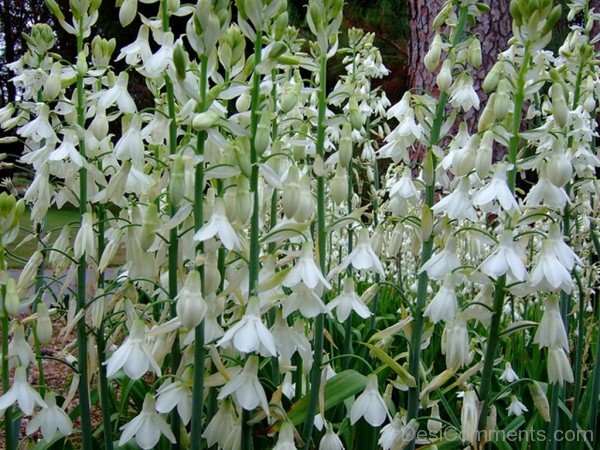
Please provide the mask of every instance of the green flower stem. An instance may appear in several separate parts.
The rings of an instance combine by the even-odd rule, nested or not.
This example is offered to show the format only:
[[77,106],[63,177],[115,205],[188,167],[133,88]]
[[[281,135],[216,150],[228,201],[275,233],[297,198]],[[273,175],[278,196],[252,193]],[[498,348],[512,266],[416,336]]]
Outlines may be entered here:
[[[371,309],[372,313],[370,320],[370,328],[372,332],[375,329],[376,319],[378,313],[379,293],[376,293],[373,300],[373,305]],[[373,163],[374,179],[374,190],[378,193],[381,187],[380,184],[380,180],[378,160],[376,158]],[[379,218],[377,213],[379,206],[378,197],[376,196],[372,199],[373,213],[373,223],[376,229],[379,223]],[[369,117],[366,124],[367,139],[371,140],[371,122]],[[381,276],[377,273],[375,276],[375,284],[379,284],[381,280]]]
[[[76,325],[77,339],[78,369],[80,377],[78,385],[81,425],[82,449],[87,450],[92,450],[92,434],[91,413],[88,381],[87,358],[87,333],[85,319],[81,318]],[[86,254],[79,258],[77,274],[77,308],[78,312],[86,309]],[[76,89],[77,93],[77,104],[76,108],[78,125],[81,129],[85,129],[84,76],[78,72]],[[80,222],[87,211],[87,171],[83,166],[79,171],[79,204]],[[78,58],[82,57],[83,47],[83,19],[79,19],[77,41]],[[86,148],[84,139],[79,139],[79,150],[82,157],[86,159]]]
[[[315,417],[320,386],[322,357],[323,357],[324,314],[320,313],[315,319],[314,326],[314,338],[313,345],[314,359],[311,374],[311,381],[309,402],[304,425],[303,438],[306,450],[310,449],[312,431]],[[318,157],[324,162],[324,152],[325,130],[326,125],[325,116],[327,106],[326,91],[327,67],[327,59],[325,54],[320,56],[319,89],[319,97],[316,151]],[[325,177],[317,174],[317,239],[319,264],[322,272],[326,273],[326,238],[325,205]],[[322,301],[326,302],[326,296],[324,292]]]
[[[202,427],[204,383],[204,362],[205,358],[204,335],[204,319],[195,329],[194,354],[194,368],[192,398],[192,410],[190,444],[190,450],[200,450],[202,446]],[[204,162],[200,161],[196,166],[195,171],[194,200],[194,230],[198,231],[203,225],[203,202],[204,180]],[[206,108],[207,76],[207,63],[208,59],[206,55],[202,55],[200,62],[200,95],[199,112],[204,112]],[[206,131],[198,133],[196,151],[197,156],[203,156],[206,137]],[[201,279],[201,292],[204,297],[204,266],[198,268]],[[204,247],[201,242],[198,246],[198,251],[203,252]]]
[[[169,296],[172,300],[177,296],[178,290],[178,232],[177,227],[173,227],[170,231],[169,235],[168,256],[168,288]],[[172,81],[169,76],[165,73],[165,85],[167,96],[167,102],[169,121],[169,154],[173,155],[177,153],[177,118],[175,108],[175,101]],[[177,440],[176,444],[172,444],[171,448],[176,449],[180,448],[181,437],[180,434],[181,429],[180,425],[181,421],[177,412],[174,409],[170,415],[171,428]],[[176,337],[171,350],[171,370],[173,375],[177,372],[181,359],[181,353],[178,339]],[[161,0],[162,20],[162,28],[164,32],[169,32],[169,13],[168,0]],[[177,210],[176,205],[169,198],[169,213],[172,218]],[[170,313],[172,317],[176,317],[176,303],[172,302],[170,306]]]
[[[416,386],[408,390],[407,424],[411,419],[418,419],[420,387],[421,345],[424,322],[423,312],[426,302],[429,279],[428,274],[424,271],[418,275],[416,304],[413,313],[413,326],[411,336],[409,355],[409,372],[414,378]],[[442,125],[444,120],[447,97],[447,92],[441,92],[436,108],[435,115],[430,134],[430,143],[425,160],[430,158],[435,168],[435,156],[432,148],[439,143]],[[456,46],[460,42],[467,20],[467,7],[460,7],[459,19],[455,33],[450,46]],[[432,170],[431,179],[425,190],[425,203],[430,208],[434,205],[435,201],[434,195],[435,191],[435,171]],[[431,257],[433,249],[433,235],[423,243],[421,251],[420,266],[422,267]],[[415,446],[414,439],[406,448],[413,450]]]
[[[506,274],[497,279],[494,290],[493,305],[493,312],[484,360],[479,397],[482,407],[479,423],[479,429],[483,430],[486,424],[490,405],[490,396],[492,388],[494,362],[500,338],[500,330],[502,310],[504,303],[506,284]],[[520,130],[525,92],[526,75],[528,70],[530,54],[527,46],[525,46],[522,64],[516,82],[516,89],[514,101],[514,111],[512,125],[512,135],[509,141],[508,156],[508,161],[512,166],[507,174],[507,185],[514,194],[516,183],[516,165],[520,136]]]
[[[2,357],[1,369],[2,379],[2,388],[4,394],[10,389],[9,378],[9,361],[8,357],[9,329],[10,323],[8,313],[5,306],[6,287],[4,284],[0,286],[1,325],[2,341],[1,347]],[[5,446],[7,450],[12,450],[16,449],[16,437],[13,428],[13,418],[12,414],[13,408],[9,407],[4,413]],[[2,237],[0,234],[0,271],[6,270],[5,257],[5,251],[2,242]]]
[[[256,69],[259,65],[261,61],[261,57],[263,33],[262,29],[257,29],[254,44],[254,70],[252,78],[251,99],[251,129],[250,152],[251,171],[250,182],[250,190],[253,200],[253,207],[250,226],[249,278],[248,296],[251,297],[258,294],[259,271],[260,271],[259,223],[260,207],[258,183],[259,181],[259,175],[258,154],[255,143],[257,133],[259,118],[259,111],[261,103],[260,98],[260,75]],[[241,444],[242,450],[251,450],[253,447],[252,436],[252,426],[249,422],[250,416],[250,411],[243,410],[242,419],[242,433]]]
[[[344,323],[344,338],[342,354],[347,355],[351,355],[352,329],[352,312]],[[349,215],[352,210],[353,184],[353,167],[352,158],[351,158],[347,167],[348,181],[347,199],[348,213]],[[350,254],[353,250],[353,240],[352,225],[349,225],[347,229],[347,253]],[[349,368],[351,360],[350,356],[342,359],[341,367],[344,371]],[[347,270],[348,276],[352,276],[352,268],[350,264]]]

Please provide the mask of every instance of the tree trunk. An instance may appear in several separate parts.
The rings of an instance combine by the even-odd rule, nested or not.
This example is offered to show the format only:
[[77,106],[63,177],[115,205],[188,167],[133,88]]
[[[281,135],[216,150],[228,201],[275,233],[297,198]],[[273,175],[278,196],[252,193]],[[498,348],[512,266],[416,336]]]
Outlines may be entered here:
[[[411,34],[409,54],[409,64],[408,71],[411,88],[422,88],[430,92],[437,92],[435,81],[436,73],[433,74],[427,71],[423,63],[423,59],[428,50],[433,37],[432,22],[445,3],[445,0],[409,0]],[[511,19],[509,11],[509,0],[489,0],[485,2],[492,8],[490,12],[481,16],[478,20],[477,25],[471,31],[477,34],[481,42],[483,63],[476,72],[473,72],[474,84],[482,100],[486,98],[479,88],[483,79],[496,60],[498,54],[506,48],[508,40],[511,34]]]

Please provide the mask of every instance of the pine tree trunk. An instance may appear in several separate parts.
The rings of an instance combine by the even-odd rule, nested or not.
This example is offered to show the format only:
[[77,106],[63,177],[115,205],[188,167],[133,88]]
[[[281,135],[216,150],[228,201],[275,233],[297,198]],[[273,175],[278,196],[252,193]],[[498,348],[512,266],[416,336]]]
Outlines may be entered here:
[[[424,89],[431,92],[438,92],[435,83],[435,74],[429,73],[423,65],[423,58],[427,52],[433,36],[432,23],[444,4],[446,0],[409,0],[411,34],[408,73],[411,87]],[[482,58],[483,62],[479,69],[473,74],[475,87],[480,94],[480,98],[484,101],[485,95],[478,89],[485,75],[496,61],[498,54],[506,48],[508,40],[511,34],[511,19],[509,11],[509,0],[487,0],[486,2],[491,8],[490,12],[480,17],[476,26],[472,31],[478,35],[482,45]]]

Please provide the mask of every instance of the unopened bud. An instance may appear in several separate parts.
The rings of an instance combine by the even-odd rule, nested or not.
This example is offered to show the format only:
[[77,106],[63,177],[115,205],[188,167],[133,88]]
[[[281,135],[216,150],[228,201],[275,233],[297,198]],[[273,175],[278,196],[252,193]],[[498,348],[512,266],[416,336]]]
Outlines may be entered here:
[[4,305],[7,313],[12,317],[18,317],[20,313],[20,305],[16,282],[13,278],[9,276],[6,281],[5,288],[5,301]]
[[176,75],[179,81],[183,81],[186,77],[187,65],[187,60],[185,50],[182,44],[180,43],[175,46],[173,53],[173,60],[175,67],[176,71]]
[[237,112],[244,112],[248,110],[250,108],[251,104],[251,97],[249,92],[248,91],[244,91],[236,100],[235,106],[236,105]]
[[183,158],[181,155],[177,155],[174,160],[173,167],[170,180],[169,191],[170,200],[172,204],[178,207],[181,203],[184,197],[186,188],[185,177],[185,166]]
[[336,205],[340,205],[346,199],[348,190],[348,179],[346,171],[342,165],[338,165],[334,176],[331,182],[331,194],[332,198]]
[[565,98],[562,88],[558,83],[554,83],[550,89],[550,95],[552,102],[553,110],[553,114],[556,122],[562,129],[567,125],[568,115],[568,109]]
[[197,131],[205,131],[215,125],[219,119],[218,114],[213,111],[208,111],[196,114],[192,122],[192,127]]
[[285,215],[289,218],[293,217],[296,212],[297,211],[300,199],[299,169],[295,166],[291,166],[288,171],[288,174],[285,181],[282,196],[283,210]]
[[432,232],[433,228],[433,215],[428,205],[424,205],[422,209],[421,218],[421,238],[422,242],[427,242],[431,237]]
[[469,63],[472,67],[477,68],[482,64],[482,53],[480,41],[474,37],[471,41],[467,50],[467,59]]
[[562,153],[551,156],[547,164],[546,171],[549,179],[551,183],[558,187],[563,187],[572,179],[573,173],[573,168],[571,163],[565,153]]
[[155,238],[155,233],[159,222],[158,207],[155,203],[151,203],[147,206],[142,223],[140,237],[140,245],[143,251],[147,251],[153,243]]
[[352,130],[350,124],[347,122],[345,122],[342,129],[339,145],[339,151],[338,155],[340,164],[344,167],[348,166],[352,158],[353,151],[352,148]]
[[355,98],[350,98],[349,105],[349,119],[352,126],[355,130],[360,130],[362,126],[362,120],[360,110],[357,102]]
[[424,64],[426,68],[429,72],[433,72],[438,66],[440,60],[442,43],[440,35],[436,34],[429,49],[424,58]]
[[134,19],[137,13],[137,0],[124,0],[119,11],[119,19],[122,26],[125,27],[131,23]]
[[452,66],[452,62],[448,59],[442,63],[442,66],[436,78],[436,83],[441,92],[448,90],[452,83],[452,74],[451,70]]
[[45,345],[49,344],[52,338],[52,332],[53,332],[51,320],[49,315],[48,307],[44,301],[37,303],[37,314],[38,316],[36,324],[36,333],[39,341],[41,345]]
[[545,392],[537,381],[533,381],[529,386],[529,389],[533,399],[535,406],[545,422],[550,422],[550,412],[549,403]]
[[271,134],[270,125],[270,118],[268,113],[264,112],[261,116],[260,121],[258,125],[256,135],[254,139],[254,146],[256,151],[258,155],[262,155],[266,151],[270,144],[271,139],[270,132]]

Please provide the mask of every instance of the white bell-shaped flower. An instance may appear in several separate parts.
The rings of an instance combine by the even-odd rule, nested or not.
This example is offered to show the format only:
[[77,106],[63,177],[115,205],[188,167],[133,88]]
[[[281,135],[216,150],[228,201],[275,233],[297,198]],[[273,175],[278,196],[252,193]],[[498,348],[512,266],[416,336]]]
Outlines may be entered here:
[[269,410],[268,401],[264,389],[258,379],[258,373],[259,357],[256,355],[250,355],[242,371],[223,386],[217,398],[221,400],[229,396],[233,396],[242,408],[249,411],[254,410],[259,405],[268,416]]
[[384,277],[385,274],[383,266],[379,258],[372,248],[367,228],[362,228],[359,232],[358,241],[355,248],[344,259],[335,271],[339,273],[345,269],[351,264],[356,270],[372,270]]
[[122,71],[119,75],[115,84],[112,88],[98,94],[98,108],[102,110],[106,110],[116,103],[120,111],[126,114],[136,113],[137,109],[135,103],[127,89],[129,75],[127,71]]
[[296,450],[296,446],[294,442],[294,427],[291,422],[287,421],[282,424],[278,434],[278,439],[276,444],[273,448],[273,450]]
[[263,323],[260,316],[260,303],[258,297],[251,297],[248,302],[244,316],[237,323],[227,330],[221,339],[217,343],[218,346],[227,347],[232,344],[239,351],[243,353],[258,353],[264,356],[276,356],[277,352],[273,336],[266,326]]
[[302,247],[300,258],[298,262],[291,269],[283,282],[284,286],[291,288],[302,282],[309,288],[321,293],[323,289],[331,290],[331,286],[324,276],[314,260],[314,255],[312,245],[310,242],[305,242]]
[[448,368],[460,368],[469,362],[471,358],[470,353],[468,331],[466,321],[463,315],[459,313],[455,317],[453,321],[446,323],[443,331],[442,342],[442,352],[446,357],[446,364]]
[[35,415],[32,418],[27,425],[26,430],[26,435],[31,435],[40,429],[42,436],[46,442],[49,442],[59,433],[64,436],[70,435],[73,431],[72,422],[67,413],[56,404],[56,398],[54,392],[47,392],[44,398],[46,405]]
[[456,275],[452,273],[447,273],[441,287],[426,308],[423,314],[424,316],[429,318],[434,324],[439,322],[441,320],[448,322],[453,320],[458,310],[458,303],[455,289],[458,282]]
[[131,379],[139,379],[151,368],[157,375],[161,376],[161,371],[147,344],[146,340],[145,323],[140,319],[136,319],[133,324],[129,336],[105,363],[107,367],[107,377],[113,376],[121,367]]
[[481,412],[479,402],[476,394],[471,388],[463,394],[463,402],[461,410],[461,435],[463,442],[468,442],[474,445],[477,441],[479,417]]
[[36,404],[42,407],[47,406],[45,402],[37,392],[28,384],[27,377],[26,368],[22,366],[16,368],[12,386],[0,397],[0,412],[2,412],[12,405],[17,403],[22,412],[26,415],[31,415]]
[[25,338],[25,332],[22,324],[18,323],[13,330],[13,337],[8,346],[8,350],[9,368],[22,366],[27,367],[36,360],[35,355],[31,347]]
[[167,423],[155,409],[155,399],[149,392],[145,397],[141,413],[128,423],[120,428],[123,432],[118,443],[119,446],[123,446],[128,442],[135,437],[135,440],[138,446],[145,450],[155,448],[162,434],[172,443],[176,443],[176,439],[171,429]]
[[287,317],[295,311],[300,311],[303,317],[308,318],[313,318],[327,311],[327,307],[316,292],[308,287],[302,282],[300,282],[292,288],[293,292],[286,298],[282,300],[283,309],[282,307],[284,317]]
[[181,380],[168,381],[161,386],[157,391],[156,404],[156,410],[160,413],[168,413],[176,407],[179,416],[185,426],[189,423],[192,413],[192,393],[191,389],[193,376],[193,369],[189,366],[185,371]]
[[476,206],[480,206],[487,210],[493,210],[495,209],[493,205],[495,201],[506,211],[520,211],[519,207],[512,192],[510,190],[507,183],[507,164],[501,163],[496,165],[496,168],[493,176],[490,182],[479,191],[473,198],[473,204]]
[[554,251],[555,240],[546,239],[542,244],[542,248],[536,265],[532,270],[529,279],[530,288],[548,292],[559,290],[570,293],[573,285],[573,281],[570,273],[557,257]]
[[519,380],[519,378],[515,371],[512,368],[512,366],[510,362],[506,362],[505,364],[505,368],[501,375],[500,375],[499,379],[508,383],[511,383],[515,381]]
[[441,198],[431,209],[436,214],[446,213],[450,218],[460,220],[467,219],[473,221],[477,221],[477,216],[469,193],[471,185],[468,177],[462,177],[459,180],[455,188],[447,195]]
[[515,395],[511,395],[511,401],[508,407],[507,408],[508,415],[521,416],[524,412],[528,412],[529,411],[527,407],[521,402],[518,399]]
[[558,222],[553,222],[549,228],[548,239],[551,243],[552,250],[555,255],[563,266],[569,271],[573,270],[575,264],[582,264],[581,260],[573,250],[565,243]]
[[420,273],[427,272],[429,277],[435,280],[442,280],[447,273],[451,272],[460,266],[460,261],[457,255],[456,247],[457,243],[455,237],[450,237],[447,242],[443,250],[431,256],[431,257],[427,262],[423,264],[420,270]]
[[562,318],[559,305],[559,301],[556,295],[549,295],[544,302],[544,311],[536,332],[533,343],[537,343],[540,347],[559,347],[568,350],[569,346],[567,334]]
[[548,351],[548,358],[547,362],[548,370],[548,378],[551,383],[556,383],[560,385],[563,385],[565,381],[572,384],[574,380],[572,368],[564,349],[560,347],[550,347]]
[[382,397],[379,393],[377,375],[372,374],[367,377],[367,383],[365,389],[361,395],[357,398],[352,406],[350,413],[350,421],[353,426],[362,416],[372,427],[378,427],[384,422],[388,414],[388,410]]
[[354,310],[361,318],[366,319],[371,315],[371,311],[369,309],[363,302],[361,298],[356,294],[354,286],[354,281],[350,276],[343,279],[343,288],[339,295],[333,300],[327,304],[327,310],[331,311],[335,308],[337,317],[340,322],[345,322]]
[[499,244],[495,251],[483,262],[481,269],[485,274],[491,277],[497,278],[505,274],[518,281],[523,281],[527,275],[526,269],[518,252],[520,250],[513,240],[513,236],[512,231],[507,229],[502,232],[499,239]]
[[226,213],[224,199],[221,197],[217,197],[214,202],[212,214],[210,219],[194,236],[194,240],[202,242],[214,237],[214,236],[218,236],[222,243],[228,250],[241,249],[241,241],[227,218]]
[[200,273],[196,270],[191,270],[188,274],[186,280],[182,289],[176,297],[176,307],[177,315],[183,325],[189,330],[193,329],[200,324],[206,315],[207,305],[201,293],[201,282]]
[[326,431],[319,444],[319,450],[344,450],[345,448],[341,440],[338,435],[334,431],[330,424],[326,424]]
[[[203,435],[207,442],[208,448],[217,444],[222,448],[230,448],[225,445],[230,436],[241,436],[241,425],[233,404],[230,399],[224,399],[218,403],[218,410],[211,420],[207,425]],[[239,448],[239,446],[234,446],[233,448]]]

